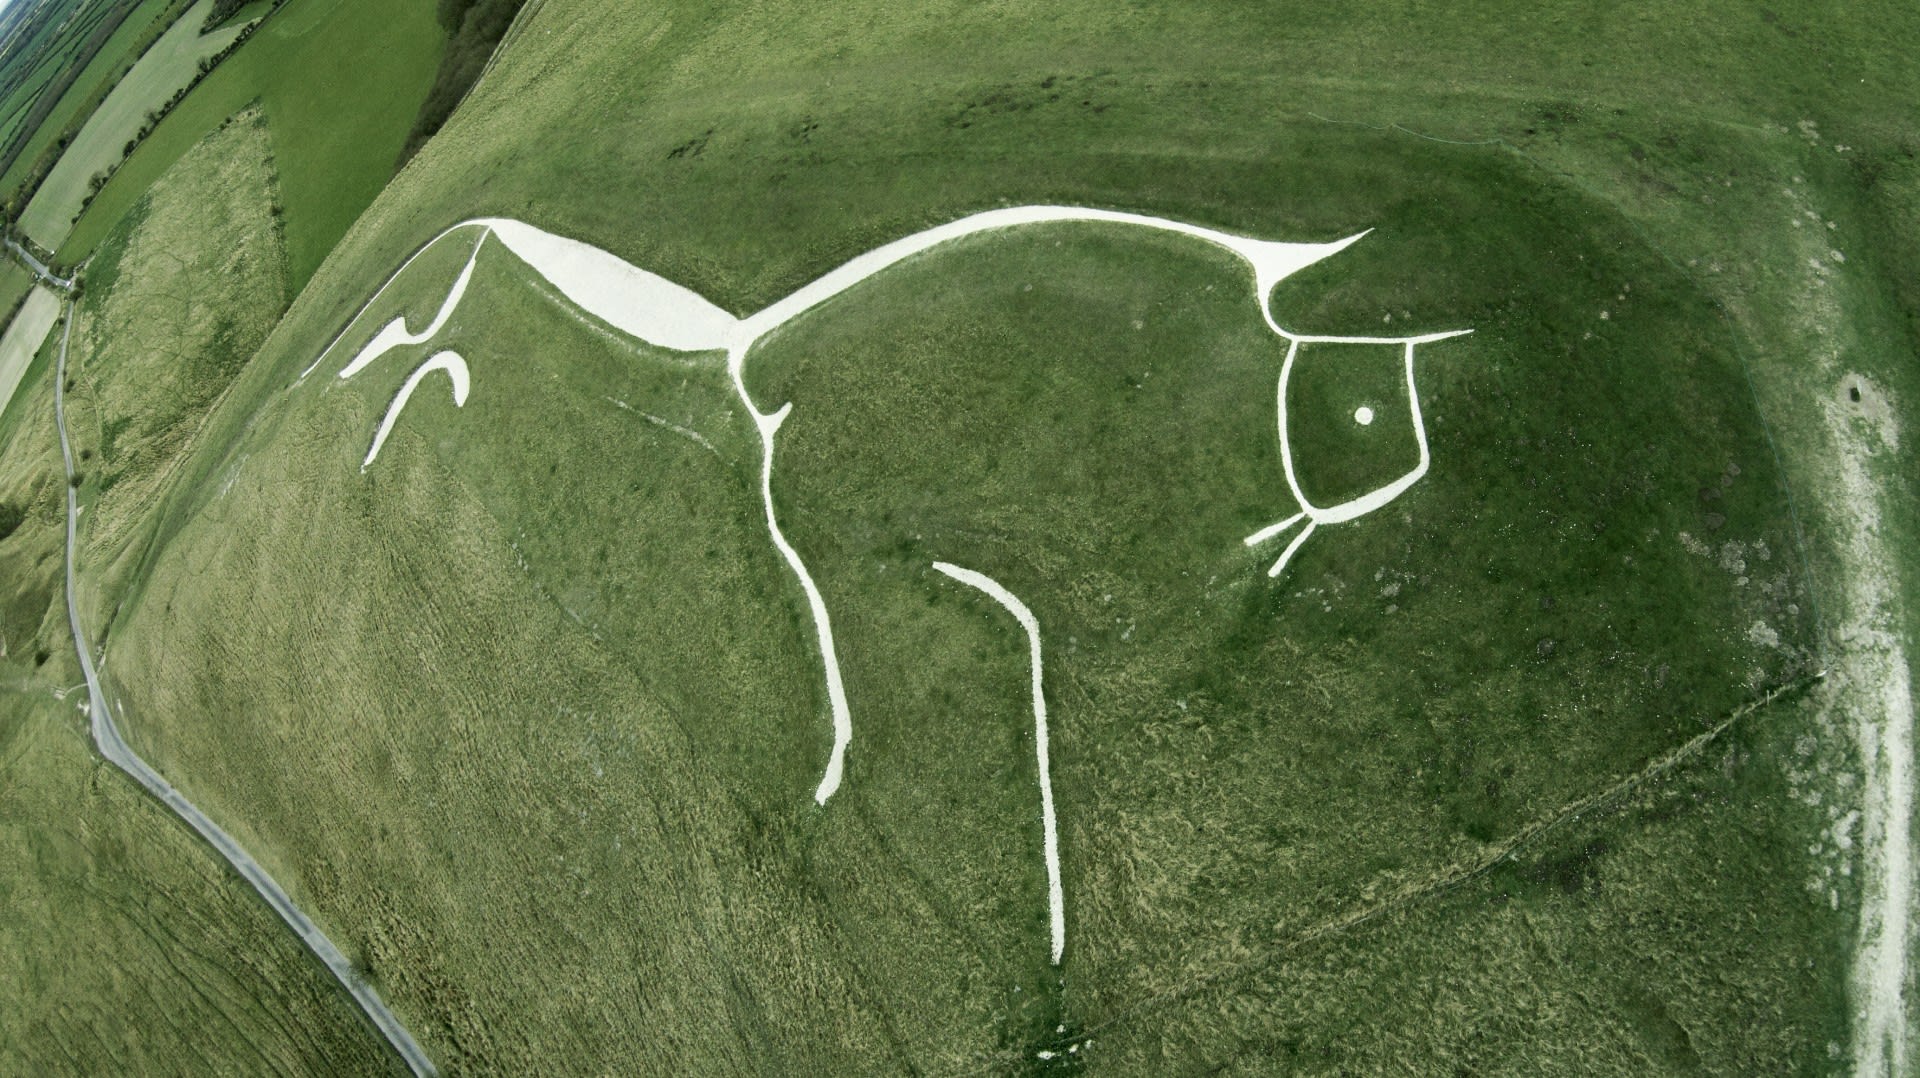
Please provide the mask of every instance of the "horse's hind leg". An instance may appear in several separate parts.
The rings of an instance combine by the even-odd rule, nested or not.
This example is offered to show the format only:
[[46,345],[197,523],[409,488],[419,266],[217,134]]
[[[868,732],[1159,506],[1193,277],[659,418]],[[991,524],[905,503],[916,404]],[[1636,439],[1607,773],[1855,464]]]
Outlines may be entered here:
[[302,380],[320,366],[386,292],[419,258],[455,232],[478,229],[479,235],[463,267],[433,318],[425,328],[417,333],[409,330],[404,316],[396,317],[380,329],[339,372],[340,379],[351,377],[393,349],[426,342],[441,331],[461,301],[474,273],[480,251],[492,230],[483,222],[468,222],[451,227],[424,245],[393,274],[342,329],[340,333],[301,375]]

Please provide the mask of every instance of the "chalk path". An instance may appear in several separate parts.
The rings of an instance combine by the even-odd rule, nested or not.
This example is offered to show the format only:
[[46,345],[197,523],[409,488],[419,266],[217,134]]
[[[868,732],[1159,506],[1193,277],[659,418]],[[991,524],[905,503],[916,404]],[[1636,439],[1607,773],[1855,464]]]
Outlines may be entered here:
[[945,562],[934,562],[934,568],[957,581],[982,591],[1010,612],[1022,626],[1029,640],[1031,688],[1035,721],[1035,746],[1042,815],[1044,856],[1048,878],[1052,963],[1058,965],[1062,960],[1065,944],[1064,892],[1061,877],[1058,836],[1050,774],[1048,725],[1043,690],[1043,655],[1037,619],[1023,602],[989,576]]
[[78,612],[75,586],[78,507],[72,454],[64,414],[65,373],[72,326],[72,313],[69,305],[57,363],[55,387],[56,421],[67,479],[65,588],[70,627],[88,693],[88,708],[92,737],[103,758],[125,772],[196,831],[260,896],[342,985],[415,1075],[435,1075],[434,1064],[370,986],[354,972],[348,960],[324,932],[298,908],[283,888],[229,835],[173,787],[127,745],[115,724],[90,651],[90,645]]

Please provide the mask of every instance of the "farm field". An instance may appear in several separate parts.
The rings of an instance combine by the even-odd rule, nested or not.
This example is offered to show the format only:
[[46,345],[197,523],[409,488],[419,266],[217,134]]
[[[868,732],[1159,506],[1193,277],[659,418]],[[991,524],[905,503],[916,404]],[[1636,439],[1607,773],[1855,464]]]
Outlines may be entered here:
[[176,6],[176,0],[144,0],[122,23],[88,65],[76,77],[67,92],[37,128],[28,137],[12,163],[0,177],[0,190],[11,191],[26,178],[27,172],[45,149],[72,123],[80,117],[80,111],[100,88],[104,80],[117,79],[129,69],[135,57],[130,54],[135,45],[154,29],[154,22]]
[[0,52],[0,126],[0,131],[10,138],[24,120],[38,91],[55,77],[66,47],[78,44],[77,37],[68,33],[83,16],[102,12],[113,5],[99,0],[56,0],[43,5],[30,5],[21,18],[16,32],[10,33],[4,52]]
[[0,264],[0,311],[5,311],[10,316],[26,298],[34,285],[33,274],[23,265],[8,258]]
[[57,294],[45,288],[37,288],[30,293],[0,339],[0,413],[5,411],[30,362],[38,351],[60,312],[61,301]]
[[95,246],[164,171],[207,132],[257,99],[267,118],[282,183],[290,289],[297,293],[341,236],[392,175],[393,165],[437,66],[442,37],[429,3],[386,4],[367,0],[293,0],[266,21],[252,39],[204,80],[137,149],[93,202],[60,248],[61,259],[76,262]]
[[[96,103],[105,92],[99,83],[110,65],[128,60],[124,53],[151,40],[152,20],[182,9],[187,0],[170,0],[164,5],[143,4],[141,0],[57,0],[44,6],[21,30],[0,62],[0,88],[5,88],[4,120],[0,122],[0,160],[12,174],[29,140],[43,144],[63,134],[81,103]],[[8,212],[18,212],[17,201]]]
[[[389,170],[437,57],[432,10],[291,0],[130,157],[59,251],[86,266],[65,401],[80,468],[80,611],[127,741],[284,883],[446,1073],[1274,1073],[1908,1073],[1913,551],[1920,548],[1910,430],[1920,316],[1918,19],[1903,8],[1495,6],[1414,20],[1400,7],[1134,10],[1082,0],[1033,16],[968,6],[727,7],[535,0],[466,102],[397,176]],[[52,988],[13,1006],[21,1068],[372,1071],[395,1064],[298,945],[120,774],[87,767],[59,574],[61,481],[45,347],[0,415],[0,580],[0,743],[13,770],[9,886],[48,927],[0,935],[0,964]],[[1262,290],[1234,250],[1117,220],[1029,223],[936,245],[800,311],[789,298],[851,258],[969,214],[1032,205],[1098,207],[1265,241],[1355,242]],[[636,274],[582,308],[578,282],[495,233],[449,225],[504,217],[577,239],[683,288],[686,323],[721,327],[677,350],[633,337],[663,293]],[[209,942],[170,974],[233,1021],[201,1036],[115,1042],[112,1000],[163,997],[170,925],[195,918]],[[156,910],[91,888],[111,932],[140,939],[123,976],[108,935],[55,971],[66,875],[25,866],[113,866],[167,896]],[[1043,791],[1057,817],[1065,953],[1051,954]],[[1355,520],[1281,524],[1414,475],[1401,494]],[[842,785],[825,797],[841,685],[850,736]],[[80,1028],[104,1031],[100,1057],[55,1058]]]
[[89,191],[89,179],[120,162],[125,148],[151,115],[194,78],[199,61],[220,51],[240,32],[241,26],[232,24],[204,35],[199,32],[213,0],[199,0],[137,61],[87,121],[19,217],[22,228],[47,250],[60,248]]

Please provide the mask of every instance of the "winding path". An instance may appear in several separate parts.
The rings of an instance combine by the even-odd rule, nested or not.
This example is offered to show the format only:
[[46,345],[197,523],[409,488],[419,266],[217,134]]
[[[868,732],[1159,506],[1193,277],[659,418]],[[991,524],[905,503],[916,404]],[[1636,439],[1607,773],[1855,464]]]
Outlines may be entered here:
[[114,722],[92,658],[78,611],[75,591],[78,503],[73,456],[65,424],[64,403],[67,358],[74,312],[68,304],[57,365],[55,387],[56,420],[67,479],[65,593],[71,631],[86,684],[92,736],[101,755],[140,784],[204,838],[260,896],[337,979],[416,1076],[437,1074],[434,1064],[370,986],[354,972],[342,952],[294,903],[282,887],[232,838],[160,776],[126,744]]

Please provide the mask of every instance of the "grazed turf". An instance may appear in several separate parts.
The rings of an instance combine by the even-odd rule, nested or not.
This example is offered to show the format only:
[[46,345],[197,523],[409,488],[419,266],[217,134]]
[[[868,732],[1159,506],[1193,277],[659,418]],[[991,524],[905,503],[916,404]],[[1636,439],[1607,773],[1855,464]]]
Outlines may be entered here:
[[121,775],[97,762],[71,703],[54,702],[45,680],[18,682],[10,675],[0,689],[0,888],[9,913],[0,926],[0,973],[11,987],[0,1007],[8,1035],[0,1044],[0,1069],[20,1074],[273,1072],[291,1074],[382,1074],[397,1069],[359,1022],[357,1012],[272,916],[183,825]]
[[[1911,400],[1911,242],[1909,15],[1715,7],[1663,14],[1493,8],[1414,22],[1398,11],[1060,8],[1047,24],[988,9],[662,9],[548,0],[473,99],[356,229],[235,385],[154,514],[165,522],[123,595],[109,646],[132,737],[350,939],[423,1041],[445,1062],[514,1073],[619,1058],[637,1069],[950,1072],[1054,1063],[1124,1073],[1228,1069],[1801,1072],[1847,1063],[1845,963],[1860,898],[1847,729],[1825,691],[1762,712],[1636,799],[1567,823],[1506,867],[1309,946],[1314,927],[1436,878],[1660,756],[1826,649],[1846,561],[1823,535],[1833,496],[1816,413],[1846,370],[1868,370]],[[848,787],[825,811],[810,807],[827,731],[808,618],[759,521],[755,439],[711,356],[688,363],[596,336],[496,251],[448,333],[353,380],[282,390],[407,251],[457,218],[501,212],[587,239],[747,313],[874,244],[978,208],[1042,200],[1136,209],[1277,239],[1375,235],[1281,288],[1281,321],[1317,333],[1477,330],[1424,352],[1419,371],[1435,470],[1395,506],[1316,536],[1277,585],[1239,538],[1288,512],[1271,423],[1281,343],[1256,322],[1239,268],[1215,252],[1097,232],[1003,237],[930,257],[809,316],[756,353],[751,386],[763,408],[794,400],[774,484],[790,533],[833,596],[856,713]],[[924,569],[935,556],[993,574],[1035,608],[1047,640],[1069,908],[1067,966],[1047,966],[1021,637],[1000,612]],[[1368,353],[1368,382],[1303,372],[1302,400],[1339,403],[1299,446],[1332,498],[1405,469],[1404,420]],[[445,346],[475,365],[466,408],[426,382],[373,470],[357,473],[372,427],[410,366]],[[357,330],[356,343],[399,309],[425,319],[465,253],[435,252]],[[1507,143],[1454,147],[1383,126],[1393,120],[1446,137]],[[1337,421],[1377,399],[1372,439]],[[1900,484],[1906,442],[1875,465]]]

